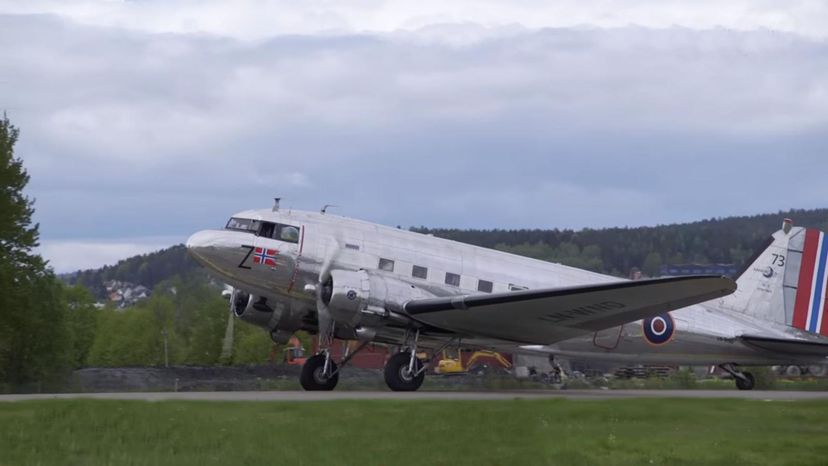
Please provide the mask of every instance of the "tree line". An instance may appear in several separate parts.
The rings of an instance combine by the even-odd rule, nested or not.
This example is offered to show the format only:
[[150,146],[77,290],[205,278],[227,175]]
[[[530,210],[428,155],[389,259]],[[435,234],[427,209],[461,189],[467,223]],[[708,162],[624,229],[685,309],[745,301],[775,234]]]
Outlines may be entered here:
[[771,234],[780,228],[784,218],[791,218],[798,225],[828,230],[828,209],[794,209],[770,214],[710,219],[692,223],[644,227],[571,230],[563,229],[493,229],[489,230],[414,228],[414,231],[476,245],[618,276],[627,276],[632,268],[638,268],[648,275],[657,277],[662,266],[670,264],[734,264],[740,267],[764,244]]

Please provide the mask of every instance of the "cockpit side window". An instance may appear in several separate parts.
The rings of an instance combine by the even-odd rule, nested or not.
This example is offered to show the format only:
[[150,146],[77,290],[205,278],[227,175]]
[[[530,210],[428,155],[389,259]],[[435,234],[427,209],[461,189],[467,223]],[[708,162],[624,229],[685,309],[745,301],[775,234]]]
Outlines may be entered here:
[[289,225],[279,225],[280,228],[279,239],[286,242],[298,243],[300,234],[299,228]]
[[254,233],[254,234],[258,233],[259,227],[259,222],[256,220],[241,218],[237,218],[233,217],[226,223],[225,229],[230,230]]
[[300,232],[299,228],[295,226],[262,221],[256,235],[264,237],[286,242],[295,243],[299,243]]
[[275,238],[274,234],[276,230],[276,224],[269,222],[262,222],[258,234],[260,236],[270,238]]

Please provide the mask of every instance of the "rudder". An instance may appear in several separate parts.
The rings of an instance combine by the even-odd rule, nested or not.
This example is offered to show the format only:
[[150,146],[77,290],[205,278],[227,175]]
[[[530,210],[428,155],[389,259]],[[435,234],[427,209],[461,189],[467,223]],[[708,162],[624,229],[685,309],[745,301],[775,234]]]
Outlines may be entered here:
[[826,318],[826,293],[828,274],[828,238],[823,232],[813,229],[804,229],[796,235],[792,235],[789,245],[789,266],[786,271],[785,282],[786,313],[790,318],[786,323],[796,328],[812,333],[828,336],[828,318]]

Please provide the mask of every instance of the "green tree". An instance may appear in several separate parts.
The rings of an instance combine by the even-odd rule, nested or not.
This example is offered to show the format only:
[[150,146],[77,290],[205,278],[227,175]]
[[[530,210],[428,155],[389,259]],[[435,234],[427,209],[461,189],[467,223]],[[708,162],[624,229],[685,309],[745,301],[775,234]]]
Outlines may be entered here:
[[23,193],[29,178],[20,158],[15,157],[14,148],[20,133],[4,114],[0,122],[0,382],[13,386],[34,381],[48,381],[59,378],[64,370],[71,364],[71,359],[66,350],[71,340],[65,326],[65,309],[61,297],[61,288],[45,261],[32,251],[38,244],[39,234],[38,225],[32,223],[33,201]]
[[64,286],[62,295],[66,311],[66,325],[70,341],[70,359],[73,367],[79,367],[85,365],[94,340],[96,332],[98,311],[94,305],[95,301],[90,292],[82,286]]
[[[278,348],[274,348],[274,344],[266,331],[248,324],[235,325],[235,332],[232,362],[234,365],[255,364],[263,364],[268,362],[272,351],[280,352]],[[276,361],[280,361],[281,354],[275,354]]]
[[661,255],[657,252],[653,251],[653,252],[648,253],[646,257],[642,266],[642,270],[647,276],[654,277],[659,275],[661,266],[663,265]]

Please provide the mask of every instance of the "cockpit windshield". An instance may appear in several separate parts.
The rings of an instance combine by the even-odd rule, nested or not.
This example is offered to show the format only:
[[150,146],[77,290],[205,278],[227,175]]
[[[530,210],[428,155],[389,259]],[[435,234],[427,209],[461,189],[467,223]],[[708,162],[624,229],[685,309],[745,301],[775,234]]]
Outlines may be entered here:
[[226,223],[225,229],[246,232],[253,233],[257,233],[259,229],[259,221],[250,219],[241,218],[237,218],[233,217]]

